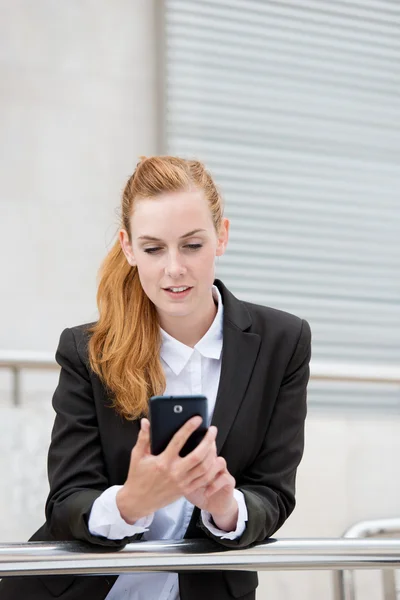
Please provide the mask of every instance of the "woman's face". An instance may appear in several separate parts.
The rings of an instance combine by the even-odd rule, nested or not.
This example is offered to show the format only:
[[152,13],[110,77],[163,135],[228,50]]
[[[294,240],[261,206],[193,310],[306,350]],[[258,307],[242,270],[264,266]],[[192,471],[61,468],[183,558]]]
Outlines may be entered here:
[[[209,208],[203,192],[197,191],[165,193],[156,198],[137,200],[130,222],[131,228],[131,244],[126,231],[121,230],[120,235],[121,246],[129,263],[137,266],[139,277],[144,291],[157,308],[162,324],[163,318],[197,316],[209,311],[209,304],[212,299],[211,290],[213,284],[215,271],[215,257],[223,254],[227,245],[229,229],[229,221],[224,218],[220,234],[216,233]],[[182,292],[172,291],[172,288],[189,288]]]

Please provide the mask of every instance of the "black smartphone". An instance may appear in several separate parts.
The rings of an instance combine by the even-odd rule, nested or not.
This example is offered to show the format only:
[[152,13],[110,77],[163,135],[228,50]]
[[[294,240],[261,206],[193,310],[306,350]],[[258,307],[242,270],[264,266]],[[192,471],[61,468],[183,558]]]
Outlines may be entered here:
[[184,424],[188,420],[193,417],[198,415],[202,417],[202,422],[198,429],[193,432],[180,452],[180,456],[184,457],[197,447],[203,438],[207,431],[208,415],[208,405],[206,396],[200,395],[183,395],[181,396],[154,396],[150,398],[149,407],[150,432],[151,442],[151,450],[152,454],[157,455],[164,451],[173,436]]

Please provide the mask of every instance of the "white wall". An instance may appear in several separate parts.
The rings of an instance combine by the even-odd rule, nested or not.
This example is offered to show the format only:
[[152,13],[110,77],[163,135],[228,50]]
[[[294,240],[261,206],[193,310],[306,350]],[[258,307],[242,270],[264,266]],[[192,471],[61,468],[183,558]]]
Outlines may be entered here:
[[48,0],[0,0],[0,245],[0,264],[2,285],[0,323],[0,349],[54,350],[63,327],[94,319],[96,312],[95,296],[97,271],[116,230],[115,208],[119,205],[120,193],[126,180],[133,171],[139,155],[155,153],[157,130],[156,105],[155,0],[70,0],[63,2]]

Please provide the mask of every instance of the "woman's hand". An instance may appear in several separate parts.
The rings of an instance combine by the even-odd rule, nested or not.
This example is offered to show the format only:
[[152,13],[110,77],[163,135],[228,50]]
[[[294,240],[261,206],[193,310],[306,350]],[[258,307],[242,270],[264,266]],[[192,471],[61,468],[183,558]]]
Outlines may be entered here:
[[219,529],[226,531],[230,531],[235,530],[237,524],[238,514],[238,506],[233,494],[236,483],[234,478],[229,472],[224,458],[215,456],[211,470],[212,479],[208,485],[203,482],[199,482],[197,488],[191,493],[185,495],[186,499],[199,508],[211,513],[214,522]]
[[[141,428],[136,445],[132,450],[129,470],[127,479],[123,487],[118,491],[116,500],[118,508],[123,519],[132,525],[140,518],[146,516],[184,496],[189,497],[200,486],[206,486],[214,481],[220,468],[216,469],[216,449],[215,440],[217,431],[216,427],[211,426],[198,447],[185,457],[180,457],[179,453],[192,433],[201,425],[201,417],[194,417],[183,425],[171,440],[165,451],[156,456],[152,455],[150,449],[150,425],[148,419],[142,419]],[[221,498],[226,494],[222,493]]]

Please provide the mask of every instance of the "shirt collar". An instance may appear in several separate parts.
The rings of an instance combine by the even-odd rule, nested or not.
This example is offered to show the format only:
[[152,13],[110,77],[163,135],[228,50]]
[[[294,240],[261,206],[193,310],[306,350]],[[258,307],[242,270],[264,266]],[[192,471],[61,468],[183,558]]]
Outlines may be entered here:
[[223,307],[222,298],[218,288],[214,285],[212,288],[213,298],[217,301],[218,305],[217,313],[209,329],[194,347],[192,348],[175,339],[161,328],[162,342],[160,352],[160,356],[168,365],[175,374],[179,375],[190,359],[195,349],[203,356],[207,358],[220,359],[222,350],[223,334]]

